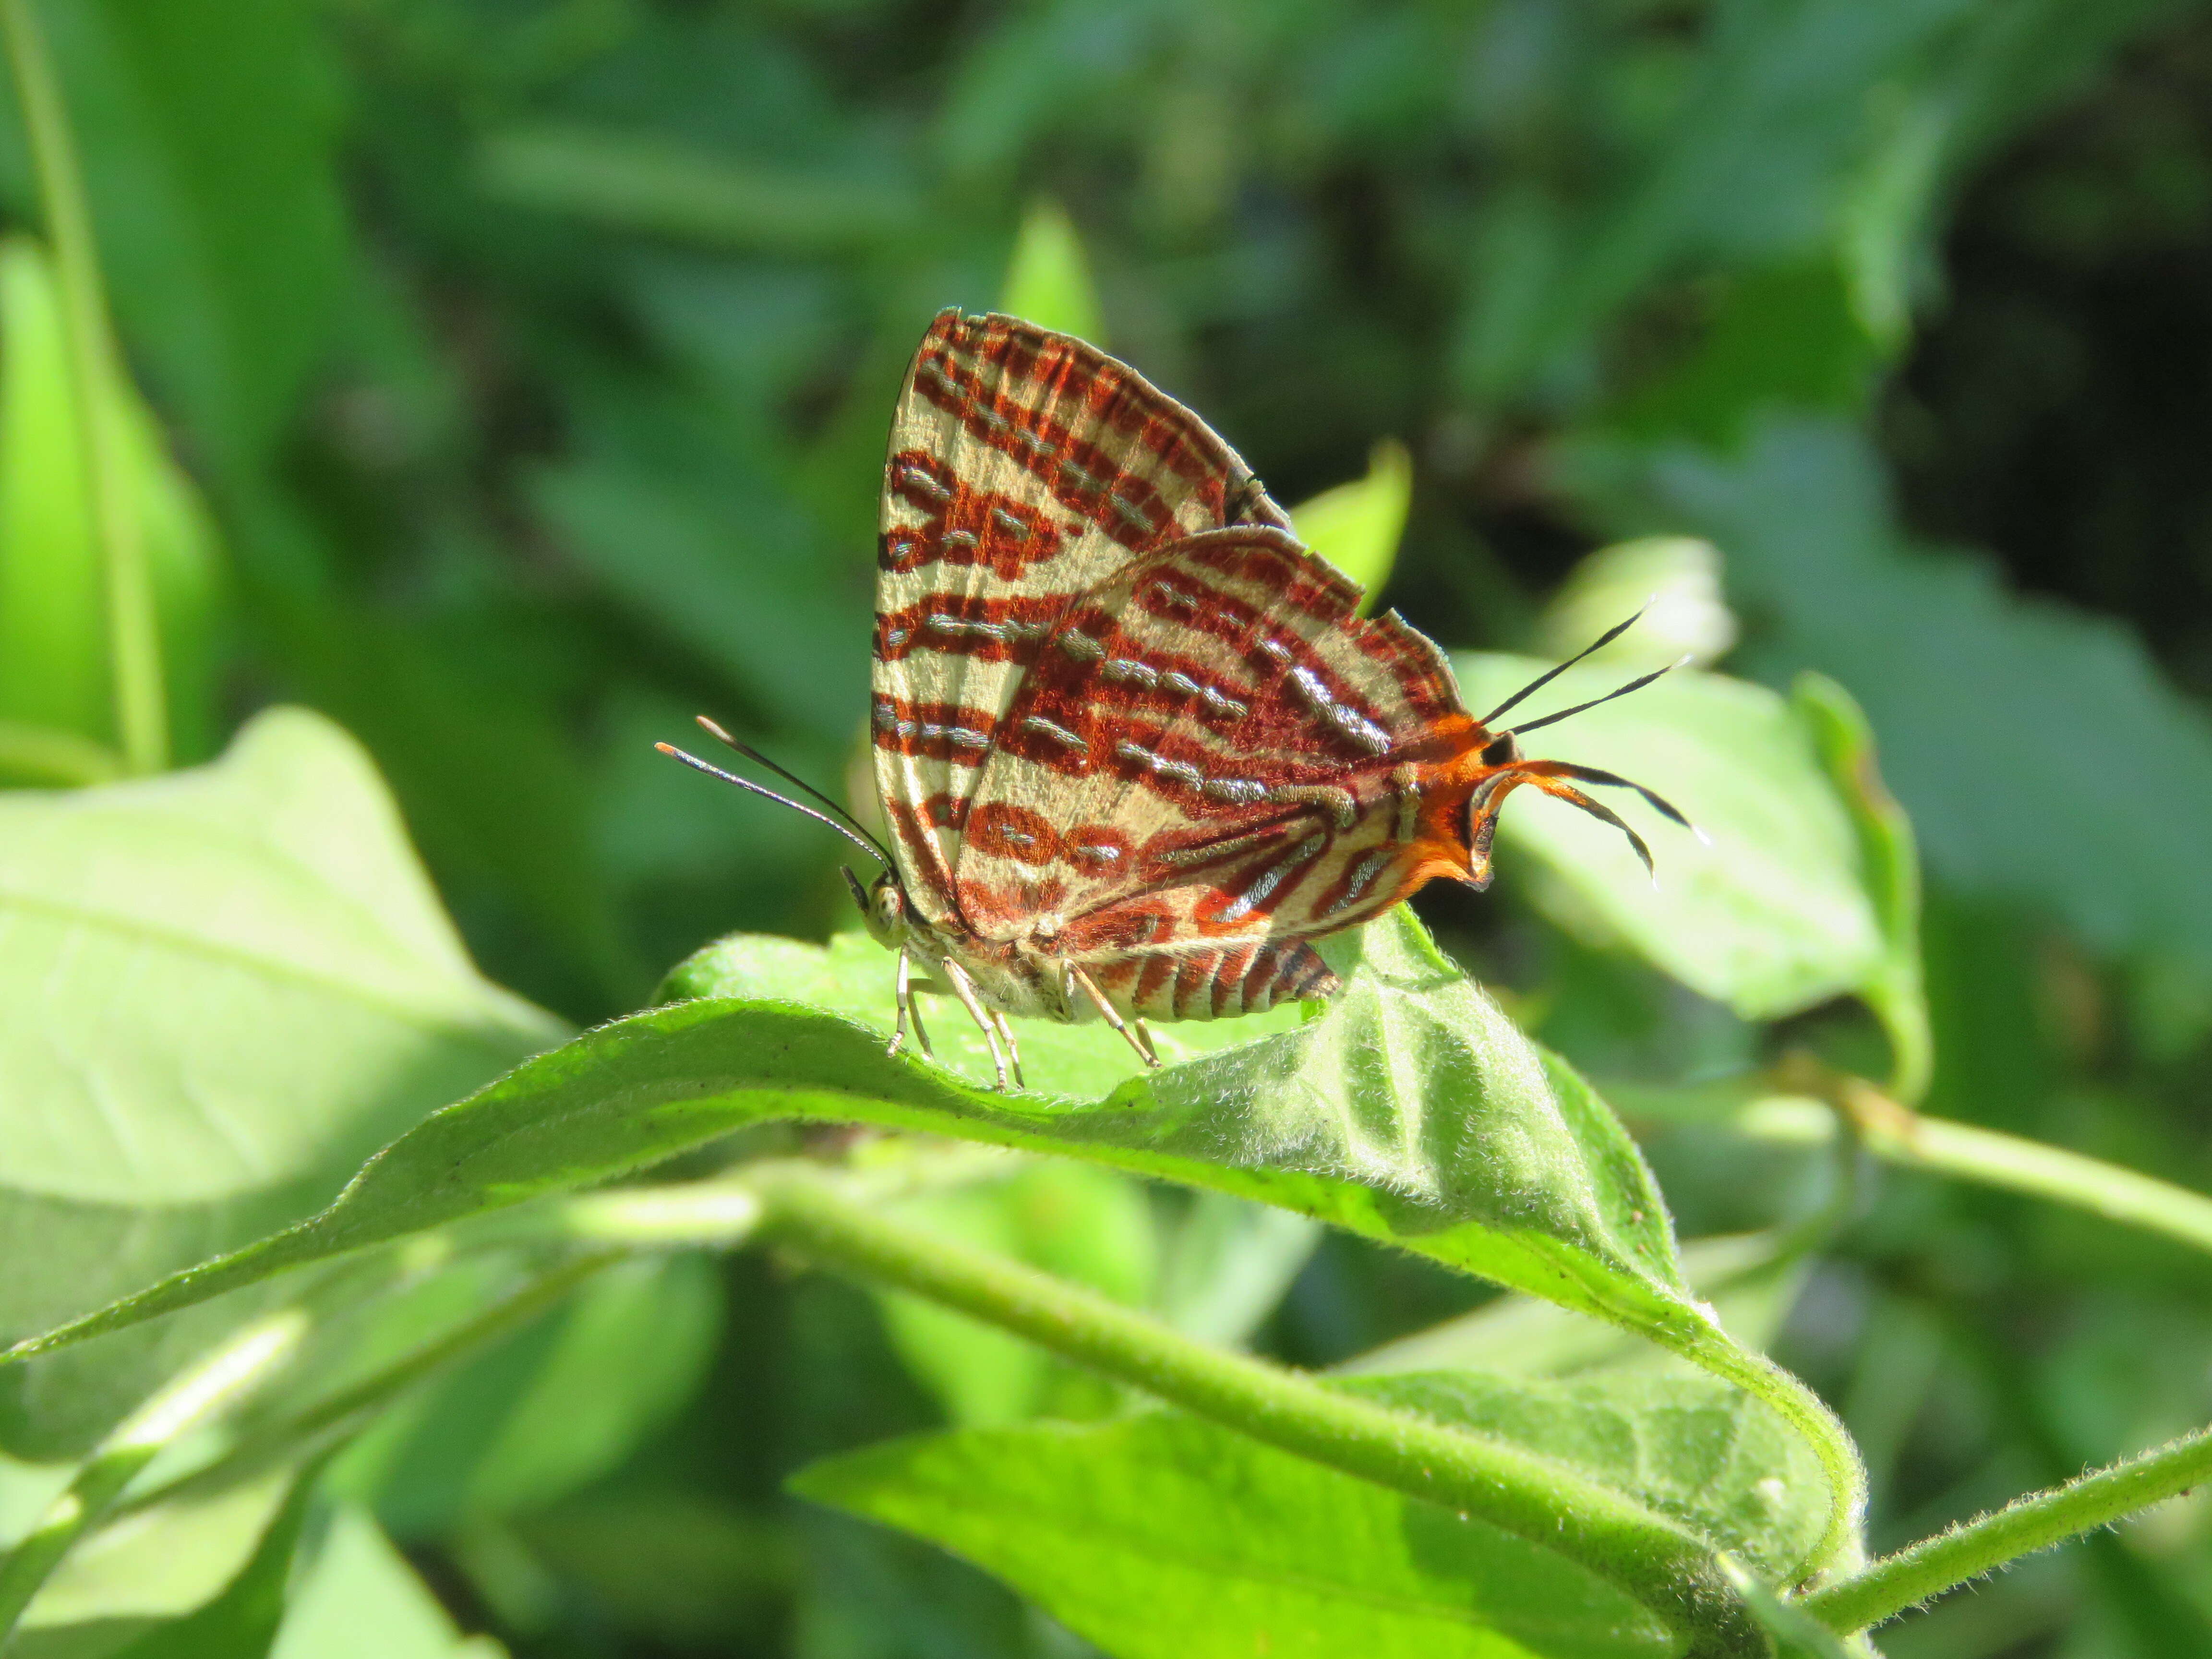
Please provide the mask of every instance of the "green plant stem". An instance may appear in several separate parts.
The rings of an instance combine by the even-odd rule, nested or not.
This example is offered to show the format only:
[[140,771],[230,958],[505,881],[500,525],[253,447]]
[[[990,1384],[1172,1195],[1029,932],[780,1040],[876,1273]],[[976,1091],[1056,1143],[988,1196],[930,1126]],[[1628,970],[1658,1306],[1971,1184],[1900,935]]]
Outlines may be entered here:
[[1797,1604],[1834,1630],[1847,1633],[1880,1623],[1927,1600],[2031,1554],[2116,1521],[2212,1479],[2212,1429],[2207,1429],[2051,1490],[2021,1498],[2008,1506],[1877,1561],[1853,1576],[1806,1595]]
[[168,764],[168,734],[158,614],[125,443],[119,395],[125,380],[110,319],[91,218],[65,102],[31,0],[0,0],[0,16],[63,293],[65,325],[93,519],[101,547],[117,729],[126,767],[137,775],[159,772]]
[[66,1491],[52,1504],[30,1532],[0,1563],[0,1647],[4,1647],[32,1599],[74,1543],[111,1510],[128,1485],[155,1455],[184,1433],[228,1409],[266,1382],[294,1356],[307,1329],[307,1316],[295,1309],[251,1325],[155,1392],[96,1448]]
[[1764,1653],[1763,1639],[1722,1575],[1711,1547],[1661,1516],[1558,1463],[1505,1444],[1376,1406],[1291,1372],[1190,1340],[1159,1322],[1030,1268],[886,1218],[842,1194],[825,1176],[786,1167],[760,1174],[763,1234],[831,1267],[931,1299],[1028,1339],[1056,1353],[1270,1445],[1488,1522],[1575,1560],[1673,1620],[1691,1637],[1692,1655]]
[[[1850,1115],[1869,1152],[1889,1163],[1925,1170],[2056,1201],[2169,1237],[2200,1250],[2212,1251],[2212,1199],[2164,1181],[2054,1146],[1998,1132],[1911,1112],[1856,1079],[1844,1079],[1834,1104]],[[1758,1100],[1738,1113],[1732,1121],[1740,1131],[1758,1139],[1795,1145],[1826,1145],[1840,1132],[1831,1106],[1814,1098],[1788,1096]]]

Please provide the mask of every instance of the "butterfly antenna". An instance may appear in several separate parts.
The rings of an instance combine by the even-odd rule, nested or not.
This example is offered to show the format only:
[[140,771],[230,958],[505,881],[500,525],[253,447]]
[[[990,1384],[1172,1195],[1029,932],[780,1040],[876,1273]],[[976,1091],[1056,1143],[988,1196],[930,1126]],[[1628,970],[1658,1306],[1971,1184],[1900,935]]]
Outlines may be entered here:
[[1638,621],[1648,608],[1648,604],[1624,621],[1609,629],[1581,652],[1553,667],[1518,690],[1484,718],[1481,723],[1485,727],[1493,727],[1498,719],[1561,674],[1620,637]]
[[712,718],[702,714],[695,716],[696,722],[713,738],[734,751],[767,769],[820,804],[845,824],[862,836],[887,866],[892,862],[887,848],[842,804],[763,753],[738,740]]
[[1638,678],[1597,698],[1517,726],[1511,734],[1516,737],[1556,723],[1640,690],[1692,659],[1686,653],[1683,658]]
[[890,868],[891,860],[870,840],[826,814],[716,766],[662,741],[654,744],[657,750],[702,772],[776,802],[827,825]]

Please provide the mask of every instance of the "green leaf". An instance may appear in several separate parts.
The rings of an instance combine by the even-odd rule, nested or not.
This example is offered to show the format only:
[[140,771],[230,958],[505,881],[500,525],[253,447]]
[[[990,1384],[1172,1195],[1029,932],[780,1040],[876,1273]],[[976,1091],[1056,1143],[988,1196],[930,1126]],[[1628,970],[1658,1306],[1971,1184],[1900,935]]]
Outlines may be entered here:
[[1911,70],[1958,30],[1965,0],[1911,5],[1862,5],[1852,0],[1809,0],[1809,3],[1747,9],[1720,18],[1695,58],[1695,82],[1675,106],[1680,113],[1636,149],[1636,169],[1599,202],[1570,215],[1542,201],[1522,206],[1519,245],[1492,252],[1491,280],[1476,285],[1459,368],[1468,389],[1493,398],[1518,391],[1597,332],[1620,307],[1670,273],[1711,264],[1774,264],[1824,251],[1864,140],[1871,88]]
[[[1000,1179],[927,1191],[901,1200],[891,1207],[901,1218],[975,1246],[1012,1256],[1132,1304],[1141,1304],[1152,1287],[1155,1248],[1149,1205],[1140,1187],[1125,1176],[1095,1166],[1054,1159],[1028,1164]],[[1052,1360],[1034,1346],[963,1315],[908,1295],[888,1293],[880,1297],[892,1344],[914,1375],[929,1389],[955,1426],[979,1426],[1019,1420],[1042,1408],[1053,1370]]]
[[1608,423],[1644,439],[1692,438],[1719,449],[1739,445],[1753,419],[1774,406],[1853,412],[1863,406],[1881,353],[1854,308],[1853,297],[1835,260],[1824,254],[1812,260],[1742,272],[1721,281],[1696,350],[1671,370],[1642,385],[1605,416]]
[[[1707,845],[1629,799],[1622,813],[1645,830],[1657,864],[1656,886],[1620,833],[1570,806],[1522,790],[1502,813],[1500,881],[1516,880],[1520,853],[1538,865],[1534,896],[1561,923],[1603,942],[1621,942],[1668,974],[1749,1018],[1776,1018],[1871,983],[1884,972],[1884,943],[1852,822],[1826,775],[1808,720],[1773,692],[1747,683],[1687,670],[1545,732],[1534,750],[1620,773],[1673,800],[1711,839]],[[1536,677],[1547,665],[1530,659],[1471,654],[1455,660],[1471,705],[1487,708]],[[1600,696],[1621,683],[1618,669],[1577,667],[1560,676],[1534,706],[1540,712]]]
[[[462,894],[482,894],[524,922],[529,947],[511,953],[570,993],[582,978],[586,1006],[631,1006],[650,983],[649,972],[632,956],[602,880],[591,835],[594,793],[571,731],[500,661],[483,659],[479,635],[398,623],[354,603],[335,603],[319,609],[289,609],[283,619],[290,667],[318,707],[337,714],[381,762],[432,866]],[[539,960],[550,956],[574,975],[568,979]]]
[[1299,539],[1365,589],[1361,611],[1370,611],[1389,580],[1409,513],[1412,493],[1412,459],[1402,443],[1387,439],[1375,447],[1365,477],[1322,493],[1294,509],[1291,514]]
[[679,1486],[639,1487],[627,1481],[619,1490],[600,1488],[518,1522],[524,1545],[556,1573],[578,1581],[619,1626],[659,1639],[677,1651],[714,1650],[733,1631],[759,1628],[762,1620],[781,1614],[797,1568],[789,1528],[757,1511]]
[[295,1476],[288,1502],[264,1532],[252,1557],[218,1596],[173,1623],[156,1628],[125,1650],[119,1659],[264,1659],[282,1625],[295,1555],[316,1488],[312,1473]]
[[[861,932],[835,934],[825,948],[768,935],[733,934],[704,947],[673,969],[655,999],[663,1001],[701,998],[799,1002],[889,1033],[894,1023],[893,957]],[[1016,1024],[1026,1075],[1038,1091],[1079,1098],[1100,1097],[1125,1083],[1141,1069],[1125,1041],[1098,1022],[1077,1025],[1021,1020]],[[1303,1018],[1298,1006],[1290,1006],[1235,1020],[1172,1023],[1154,1029],[1155,1043],[1164,1060],[1173,1062],[1296,1028]],[[986,1041],[957,1004],[947,999],[930,998],[922,1006],[937,1054],[973,1079],[993,1075]]]
[[[1843,1548],[1856,1529],[1856,1465],[1831,1419],[1794,1382],[1727,1340],[1680,1283],[1667,1216],[1635,1148],[1604,1106],[1566,1066],[1538,1052],[1401,911],[1329,946],[1347,984],[1322,1017],[1286,1031],[1126,1081],[1100,1101],[999,1093],[915,1057],[886,1055],[882,1034],[822,1010],[770,1000],[684,1001],[600,1028],[432,1118],[376,1158],[340,1200],[312,1222],[197,1267],[15,1351],[19,1356],[126,1326],[304,1263],[648,1164],[747,1124],[778,1116],[868,1122],[1068,1155],[1279,1205],[1616,1322],[1760,1394],[1805,1435],[1826,1463],[1832,1500],[1830,1550]],[[837,982],[830,954],[787,943],[741,955],[755,993],[778,981],[799,997]],[[1036,1073],[1052,1078],[1064,1055],[1091,1066],[1076,1027]],[[678,988],[698,988],[696,963]]]
[[1579,561],[1543,612],[1538,643],[1540,652],[1563,660],[1586,650],[1594,641],[1632,616],[1638,618],[1632,629],[1587,658],[1587,663],[1631,676],[1683,661],[1705,667],[1727,653],[1737,637],[1736,622],[1726,605],[1719,553],[1709,542],[1692,537],[1654,536],[1601,547]]
[[1861,988],[1861,994],[1883,1023],[1893,1048],[1891,1094],[1906,1105],[1917,1103],[1927,1089],[1933,1069],[1933,1034],[1923,978],[1920,932],[1921,885],[1917,850],[1910,820],[1889,793],[1878,771],[1873,732],[1863,713],[1843,686],[1809,670],[1797,676],[1792,702],[1809,723],[1829,776],[1850,812],[1860,842],[1863,867],[1881,930],[1884,954],[1878,971]]
[[1321,1240],[1322,1228],[1310,1218],[1216,1191],[1194,1194],[1189,1209],[1170,1235],[1163,1256],[1154,1307],[1172,1327],[1202,1340],[1237,1346],[1251,1339],[1286,1293]]
[[350,252],[335,169],[339,110],[327,49],[313,20],[289,0],[188,0],[149,7],[111,3],[53,9],[47,19],[80,146],[104,270],[126,340],[148,365],[152,383],[193,434],[196,449],[233,483],[263,463],[288,426],[304,382],[323,356]]
[[496,1659],[504,1650],[488,1637],[463,1638],[447,1613],[370,1517],[350,1506],[337,1511],[312,1565],[301,1579],[271,1652],[271,1659]]
[[1103,348],[1106,343],[1096,287],[1080,236],[1062,205],[1048,197],[1032,201],[1019,227],[998,306],[1000,311]]
[[[1038,1425],[909,1438],[816,1463],[793,1482],[799,1493],[932,1539],[1001,1576],[1079,1632],[1118,1656],[1372,1653],[1578,1656],[1674,1651],[1668,1633],[1617,1591],[1550,1553],[1475,1522],[1313,1465],[1176,1413],[1158,1412],[1095,1427]],[[1824,1479],[1805,1445],[1745,1395],[1708,1380],[1616,1377],[1564,1385],[1460,1372],[1362,1380],[1358,1393],[1547,1455],[1786,1571],[1802,1561],[1825,1523]]]
[[1318,1659],[1352,1652],[1381,1659],[1672,1659],[1680,1643],[1658,1618],[1589,1572],[1505,1533],[1175,1413],[1158,1412],[1103,1425],[1037,1425],[897,1440],[811,1466],[791,1483],[799,1494],[932,1540],[1005,1580],[1079,1635],[1121,1659],[1196,1659],[1266,1653],[1272,1659]]
[[[1680,1368],[1681,1361],[1620,1329],[1534,1297],[1516,1294],[1498,1298],[1473,1311],[1356,1356],[1335,1368],[1339,1375],[1357,1376],[1468,1368],[1528,1376],[1577,1376],[1600,1370]],[[1686,1243],[1680,1252],[1685,1279],[1724,1330],[1746,1348],[1764,1352],[1783,1324],[1810,1269],[1810,1263],[1784,1234],[1765,1232],[1711,1237]]]
[[[10,941],[0,973],[0,1066],[11,1080],[0,1104],[0,1228],[14,1265],[0,1293],[0,1329],[34,1329],[313,1210],[376,1143],[560,1035],[556,1023],[478,977],[414,860],[389,799],[357,746],[317,715],[283,709],[252,721],[222,761],[198,770],[74,793],[0,795],[0,906]],[[34,1448],[83,1442],[218,1329],[203,1326],[125,1356],[88,1356],[48,1381],[11,1379],[11,1439]]]
[[600,1273],[555,1312],[510,1336],[384,1417],[333,1468],[333,1481],[343,1492],[372,1502],[380,1522],[402,1539],[434,1535],[471,1519],[515,1514],[550,1504],[611,1471],[689,1398],[702,1378],[720,1324],[720,1298],[713,1267],[701,1257],[642,1258]]
[[[112,746],[116,740],[102,556],[94,526],[72,370],[52,264],[37,244],[16,237],[0,244],[0,717]],[[160,429],[132,386],[117,386],[125,448],[157,605],[174,749],[187,760],[204,757],[213,736],[221,580],[213,524],[187,477],[165,452]],[[72,781],[8,761],[0,755],[0,776],[38,783]]]
[[100,550],[94,535],[67,343],[52,266],[34,245],[17,236],[0,245],[0,714],[109,744],[114,742]]
[[161,1503],[123,1515],[79,1542],[46,1583],[25,1613],[17,1645],[27,1659],[124,1645],[211,1604],[252,1567],[264,1541],[281,1518],[295,1483],[296,1470],[281,1467],[219,1492]]
[[[1775,418],[1736,460],[1680,449],[1623,458],[1632,514],[1708,533],[1726,550],[1731,590],[1771,623],[1759,670],[1777,680],[1812,667],[1852,688],[1882,745],[1883,772],[1915,824],[1929,868],[1958,893],[2004,897],[2057,918],[2097,950],[2166,951],[2201,964],[2212,962],[2212,870],[2194,827],[2212,811],[2212,725],[2167,683],[2137,638],[2114,623],[2057,603],[2013,594],[1986,561],[1914,547],[1897,525],[1881,462],[1863,434],[1840,422]],[[2102,773],[2155,788],[2154,810],[2065,811],[2053,785],[2052,732],[2093,732]]]
[[365,757],[343,732],[306,711],[280,710],[257,718],[222,761],[198,771],[66,795],[0,797],[0,907],[11,929],[0,1052],[11,1085],[0,1108],[9,1187],[44,1196],[118,1204],[188,1204],[266,1188],[317,1169],[559,1035],[555,1022],[479,978],[411,856],[396,814]]

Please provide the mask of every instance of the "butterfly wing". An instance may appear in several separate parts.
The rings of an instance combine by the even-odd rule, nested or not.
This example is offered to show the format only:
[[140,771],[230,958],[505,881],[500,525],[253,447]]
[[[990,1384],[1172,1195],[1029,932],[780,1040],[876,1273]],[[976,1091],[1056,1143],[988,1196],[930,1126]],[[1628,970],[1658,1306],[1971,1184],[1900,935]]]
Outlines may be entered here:
[[1003,315],[968,318],[949,310],[938,316],[913,361],[895,413],[882,495],[872,715],[877,784],[911,903],[932,924],[951,915],[966,812],[1022,676],[1066,606],[1132,561],[1194,533],[1229,525],[1288,523],[1239,458],[1196,416],[1127,368],[1081,342]]
[[1304,940],[1350,926],[1384,908],[1430,875],[1456,868],[1422,830],[1425,769],[1464,748],[1473,726],[1437,647],[1393,617],[1358,618],[1359,589],[1280,529],[1252,526],[1200,533],[1125,566],[1063,611],[1029,665],[977,780],[953,877],[959,909],[982,939],[1033,939],[1038,950],[1087,968],[1123,1011],[1169,1018],[1231,1014],[1332,989],[1334,980]]

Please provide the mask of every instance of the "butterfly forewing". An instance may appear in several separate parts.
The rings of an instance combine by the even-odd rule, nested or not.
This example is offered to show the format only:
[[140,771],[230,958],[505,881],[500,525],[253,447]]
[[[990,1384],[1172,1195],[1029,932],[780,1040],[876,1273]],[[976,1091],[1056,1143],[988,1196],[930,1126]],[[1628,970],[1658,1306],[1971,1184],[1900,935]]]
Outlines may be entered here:
[[964,318],[950,310],[938,317],[913,362],[895,414],[881,508],[872,721],[878,786],[911,903],[931,923],[954,918],[953,878],[978,781],[1024,672],[1066,605],[1133,559],[1195,532],[1235,523],[1285,524],[1240,459],[1190,412],[1089,345],[1006,317]]

